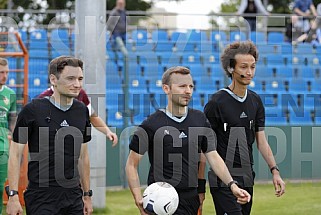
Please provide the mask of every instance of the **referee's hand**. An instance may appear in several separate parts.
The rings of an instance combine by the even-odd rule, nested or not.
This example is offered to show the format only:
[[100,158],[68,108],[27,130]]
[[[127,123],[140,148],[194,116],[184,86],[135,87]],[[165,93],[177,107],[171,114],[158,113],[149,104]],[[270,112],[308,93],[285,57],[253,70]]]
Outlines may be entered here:
[[231,187],[231,191],[233,192],[234,196],[238,197],[237,198],[237,202],[240,204],[245,204],[249,202],[250,202],[251,198],[251,195],[245,190],[239,188],[236,184],[232,184]]
[[18,195],[14,195],[16,196],[9,197],[8,203],[7,204],[6,211],[8,215],[21,215],[23,214],[23,210],[19,201],[19,199]]

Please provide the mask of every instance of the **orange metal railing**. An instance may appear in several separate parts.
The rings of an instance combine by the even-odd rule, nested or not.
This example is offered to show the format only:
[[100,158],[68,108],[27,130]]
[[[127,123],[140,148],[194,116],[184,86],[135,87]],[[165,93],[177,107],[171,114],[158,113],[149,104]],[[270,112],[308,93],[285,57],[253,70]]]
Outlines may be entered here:
[[[25,46],[18,33],[14,31],[14,34],[16,42],[0,41],[0,45],[19,45],[20,49],[20,51],[14,52],[5,52],[7,51],[0,52],[0,57],[6,57],[23,58],[24,62],[23,67],[23,69],[10,69],[10,72],[21,72],[24,74],[23,83],[17,83],[9,87],[23,88],[23,95],[21,100],[17,100],[17,103],[24,105],[28,102],[28,69],[29,55],[27,50]],[[23,194],[27,186],[28,182],[27,176],[28,158],[28,151],[27,147],[25,147],[23,155],[21,162],[21,167],[19,183],[19,198],[22,205],[24,205],[24,201]],[[4,191],[3,199],[3,203],[6,204],[8,199]],[[13,33],[4,32],[0,32],[0,35],[8,35]],[[7,186],[8,182],[6,182]]]

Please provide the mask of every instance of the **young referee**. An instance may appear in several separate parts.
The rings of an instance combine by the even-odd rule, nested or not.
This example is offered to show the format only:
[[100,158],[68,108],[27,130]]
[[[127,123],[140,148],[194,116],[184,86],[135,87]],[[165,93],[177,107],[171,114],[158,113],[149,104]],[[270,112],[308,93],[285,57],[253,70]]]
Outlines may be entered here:
[[138,164],[145,152],[148,152],[150,167],[148,178],[148,185],[157,182],[167,182],[174,186],[178,193],[179,197],[179,205],[175,214],[186,215],[196,215],[200,206],[200,199],[198,195],[198,165],[201,150],[204,153],[214,171],[229,188],[241,204],[249,201],[251,197],[245,190],[239,188],[234,182],[224,162],[218,154],[216,150],[216,140],[215,135],[204,113],[187,107],[192,95],[194,86],[192,77],[188,68],[178,66],[170,68],[164,73],[162,78],[163,90],[167,94],[168,102],[166,109],[160,109],[150,116],[139,126],[132,139],[129,146],[130,150],[126,166],[126,170],[129,186],[133,195],[136,204],[141,214],[146,214],[142,206],[142,198],[138,172],[137,173]]
[[28,165],[28,186],[24,194],[27,215],[42,214],[63,214],[67,215],[78,214],[91,214],[93,210],[91,200],[92,192],[90,189],[90,168],[87,144],[91,139],[90,128],[89,112],[86,106],[81,102],[73,98],[77,97],[82,86],[83,76],[83,62],[76,58],[65,56],[53,59],[49,64],[50,80],[55,89],[52,96],[40,99],[34,99],[23,108],[19,114],[14,131],[9,153],[8,172],[9,185],[10,189],[9,195],[9,199],[6,210],[9,215],[22,214],[22,209],[18,197],[18,184],[20,168],[20,163],[24,147],[28,144],[29,153],[30,157]]
[[[205,107],[204,111],[211,125],[217,136],[217,151],[224,160],[233,178],[238,182],[239,186],[246,190],[253,196],[253,191],[254,179],[252,145],[256,139],[258,149],[267,163],[273,176],[273,182],[275,190],[275,194],[278,198],[285,193],[285,184],[281,178],[274,158],[270,147],[266,139],[264,131],[265,121],[265,111],[260,97],[254,92],[247,89],[255,74],[256,64],[258,57],[258,51],[252,42],[248,41],[246,42],[236,42],[227,46],[221,57],[222,66],[225,71],[227,76],[231,78],[231,84],[227,87],[215,93],[212,98]],[[238,204],[236,199],[231,191],[225,187],[221,185],[221,181],[217,178],[217,174],[212,169],[209,173],[210,188],[214,203],[217,215],[249,215],[251,211],[252,201],[243,205]]]

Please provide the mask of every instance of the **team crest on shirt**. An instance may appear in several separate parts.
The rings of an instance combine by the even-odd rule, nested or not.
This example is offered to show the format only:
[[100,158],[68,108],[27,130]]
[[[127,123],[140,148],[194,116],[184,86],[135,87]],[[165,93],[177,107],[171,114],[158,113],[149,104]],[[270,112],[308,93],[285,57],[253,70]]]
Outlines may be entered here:
[[9,100],[6,96],[3,96],[3,103],[4,101],[5,105],[8,105],[10,101]]

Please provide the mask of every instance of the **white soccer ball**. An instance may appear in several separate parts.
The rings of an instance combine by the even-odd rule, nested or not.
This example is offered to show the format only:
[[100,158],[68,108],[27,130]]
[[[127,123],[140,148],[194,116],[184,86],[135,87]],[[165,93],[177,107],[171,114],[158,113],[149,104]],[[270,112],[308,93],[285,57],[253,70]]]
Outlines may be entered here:
[[164,215],[170,215],[174,214],[177,209],[179,203],[179,199],[178,194],[173,186],[165,182],[157,182],[148,186],[145,190],[143,194],[143,207],[147,213],[151,214]]

